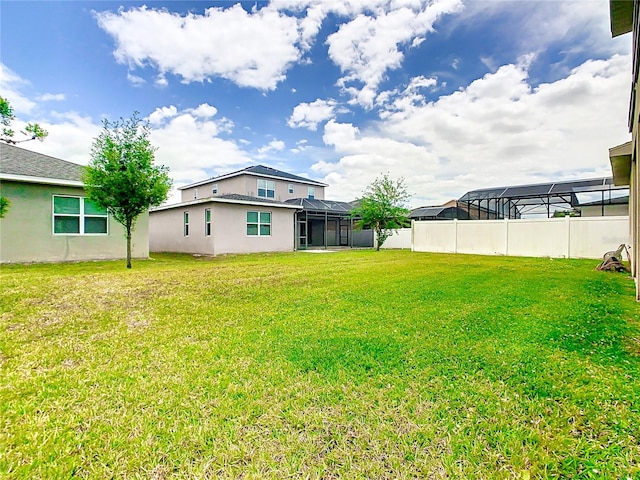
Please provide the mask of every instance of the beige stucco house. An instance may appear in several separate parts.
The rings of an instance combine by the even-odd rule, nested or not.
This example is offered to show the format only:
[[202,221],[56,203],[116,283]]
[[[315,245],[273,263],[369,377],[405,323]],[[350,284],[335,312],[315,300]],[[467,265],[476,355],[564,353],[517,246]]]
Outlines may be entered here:
[[150,214],[150,250],[160,252],[178,252],[211,255],[242,253],[293,251],[296,246],[296,213],[301,207],[284,202],[297,198],[323,199],[326,184],[294,175],[261,165],[257,165],[227,174],[194,183],[180,188],[182,201],[178,204],[161,206],[152,210]]
[[611,148],[609,152],[614,181],[615,185],[629,185],[629,213],[631,248],[631,265],[632,273],[636,283],[636,298],[640,300],[639,268],[640,260],[640,203],[639,199],[640,173],[638,166],[638,158],[640,154],[639,128],[638,115],[640,111],[640,97],[638,93],[640,89],[640,34],[640,25],[638,24],[640,12],[640,5],[637,0],[610,0],[610,11],[611,29],[613,37],[632,32],[633,58],[631,93],[629,119],[629,128],[632,135],[632,141]]
[[[72,261],[126,258],[126,244],[123,228],[104,210],[99,208],[87,199],[81,179],[82,166],[64,160],[34,152],[0,142],[0,194],[10,201],[9,209],[0,221],[0,263],[45,262]],[[148,214],[138,217],[132,240],[133,245],[132,256],[138,258],[148,258]]]
[[150,250],[156,252],[175,252],[214,255],[241,253],[294,251],[294,218],[296,207],[281,202],[238,194],[227,194],[191,200],[177,204],[157,207],[150,212],[149,227]]
[[289,251],[311,248],[346,247],[373,247],[373,231],[356,231],[350,213],[353,208],[351,203],[325,200],[325,190],[326,184],[261,165],[257,165],[181,187],[181,203],[157,207],[150,212],[150,250],[158,252],[176,252],[212,255],[243,253]]

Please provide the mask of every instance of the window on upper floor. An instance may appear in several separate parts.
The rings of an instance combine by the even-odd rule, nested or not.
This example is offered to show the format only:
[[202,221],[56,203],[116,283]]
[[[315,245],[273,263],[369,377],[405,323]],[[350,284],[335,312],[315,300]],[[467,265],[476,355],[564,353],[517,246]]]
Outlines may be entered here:
[[212,189],[212,194],[215,195],[218,193],[218,184],[213,184]]
[[308,199],[315,199],[315,187],[308,187]]
[[194,189],[194,199],[197,199],[198,197],[198,189],[196,189],[198,188]]
[[108,234],[108,217],[107,210],[100,207],[85,197],[54,195],[53,198],[53,235],[104,235]]
[[211,209],[205,209],[205,236],[211,236]]
[[273,181],[259,179],[257,182],[258,197],[265,198],[275,198],[275,182]]
[[247,211],[246,215],[247,225],[247,236],[271,236],[271,212],[259,211]]
[[289,194],[293,194],[294,192],[294,185],[291,183],[289,183],[288,186],[288,192]]

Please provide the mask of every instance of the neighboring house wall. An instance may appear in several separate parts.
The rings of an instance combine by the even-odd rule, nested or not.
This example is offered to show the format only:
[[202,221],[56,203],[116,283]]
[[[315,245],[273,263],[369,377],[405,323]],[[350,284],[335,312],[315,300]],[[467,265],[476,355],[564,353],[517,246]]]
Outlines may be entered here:
[[[0,263],[73,261],[126,258],[126,242],[123,228],[109,216],[107,235],[53,235],[53,195],[87,196],[81,187],[60,186],[2,180],[1,184],[2,194],[10,200],[10,206],[4,218],[0,220]],[[136,258],[148,258],[148,214],[143,214],[138,219],[132,240],[133,246],[132,256]]]
[[[207,255],[216,255],[234,253],[244,253],[290,251],[294,251],[294,209],[262,205],[251,205],[216,202],[203,202],[194,204],[178,206],[151,211],[149,227],[150,250],[156,252],[170,252],[193,253]],[[247,234],[247,211],[256,212],[271,212],[271,234],[267,236],[253,236]],[[211,210],[211,236],[205,236],[205,209]],[[189,235],[184,235],[184,212],[189,213]]]
[[[216,195],[235,194],[241,194],[256,197],[258,197],[258,180],[265,180],[274,182],[274,197],[270,199],[282,202],[289,199],[298,198],[308,198],[308,187],[314,188],[314,199],[324,200],[324,187],[316,185],[303,183],[294,180],[270,178],[266,177],[256,176],[249,174],[244,174],[233,177],[220,180],[213,179],[209,182],[182,190],[182,202],[187,202],[196,199],[196,189],[198,199],[212,197],[213,186],[217,185],[218,191]],[[293,185],[293,193],[289,193],[288,186]]]
[[[294,250],[294,209],[272,208],[263,206],[257,207],[242,205],[222,205],[215,207],[214,214],[216,219],[214,231],[215,254],[265,252],[282,252]],[[247,211],[271,212],[271,236],[247,236],[247,226],[246,215]]]
[[[235,193],[246,194],[246,187],[247,183],[244,175],[238,176],[218,181],[213,180],[210,182],[182,190],[182,202],[187,202],[196,199],[195,193],[197,189],[197,198],[201,199],[216,195],[234,194]],[[213,187],[217,185],[217,193],[213,195]]]
[[604,215],[602,205],[586,206],[580,206],[580,213],[581,217],[590,217],[611,216],[629,216],[629,204],[612,204],[610,205],[604,205]]

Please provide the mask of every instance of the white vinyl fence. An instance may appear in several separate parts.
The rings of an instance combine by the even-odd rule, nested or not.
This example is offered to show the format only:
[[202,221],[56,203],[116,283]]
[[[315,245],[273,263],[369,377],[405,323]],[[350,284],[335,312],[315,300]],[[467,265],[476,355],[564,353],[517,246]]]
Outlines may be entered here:
[[[464,253],[473,254],[568,258],[601,258],[606,251],[616,250],[621,243],[630,244],[629,221],[628,216],[614,217],[574,217],[534,219],[461,221],[421,221],[412,223],[412,229],[404,229],[386,241],[382,248],[410,248],[414,251],[423,252]],[[411,238],[407,240],[407,231],[411,231]]]

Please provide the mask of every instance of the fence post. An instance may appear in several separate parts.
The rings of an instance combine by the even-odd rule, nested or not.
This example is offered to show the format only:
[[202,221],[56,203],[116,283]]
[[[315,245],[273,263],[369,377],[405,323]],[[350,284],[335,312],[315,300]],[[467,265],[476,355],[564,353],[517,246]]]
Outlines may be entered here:
[[510,222],[508,217],[505,217],[504,220],[506,223],[505,234],[506,238],[505,247],[505,256],[509,256],[509,234]]
[[566,224],[566,233],[567,237],[566,250],[566,258],[571,258],[571,218],[570,214],[565,216]]
[[457,254],[458,236],[458,219],[453,219],[454,225],[454,253]]

